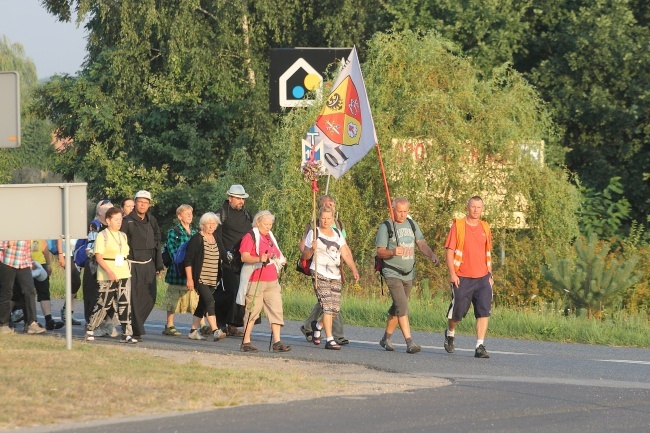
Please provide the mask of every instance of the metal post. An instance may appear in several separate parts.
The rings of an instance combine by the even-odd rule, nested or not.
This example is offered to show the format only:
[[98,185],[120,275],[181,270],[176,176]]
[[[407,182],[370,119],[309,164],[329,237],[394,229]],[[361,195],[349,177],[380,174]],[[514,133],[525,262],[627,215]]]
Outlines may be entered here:
[[65,249],[65,293],[66,301],[65,305],[66,311],[66,348],[71,351],[72,347],[72,312],[71,277],[71,266],[73,266],[73,262],[71,258],[70,216],[69,212],[70,204],[70,188],[69,184],[65,184],[63,188],[63,214]]

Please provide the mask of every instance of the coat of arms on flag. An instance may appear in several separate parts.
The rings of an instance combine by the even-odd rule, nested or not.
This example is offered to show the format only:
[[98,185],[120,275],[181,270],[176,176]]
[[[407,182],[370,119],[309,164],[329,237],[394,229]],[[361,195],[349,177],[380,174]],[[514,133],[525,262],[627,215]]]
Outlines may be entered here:
[[362,120],[358,93],[354,83],[349,76],[344,79],[330,95],[327,100],[324,107],[316,120],[316,124],[325,135],[334,143],[344,145],[354,145],[358,144],[361,136],[362,129]]
[[[331,175],[338,178],[346,172],[357,162],[378,142],[364,83],[355,47],[333,85],[333,89],[327,98],[323,107],[308,135],[312,146],[322,146],[321,154],[324,166]],[[306,149],[303,143],[303,155]]]

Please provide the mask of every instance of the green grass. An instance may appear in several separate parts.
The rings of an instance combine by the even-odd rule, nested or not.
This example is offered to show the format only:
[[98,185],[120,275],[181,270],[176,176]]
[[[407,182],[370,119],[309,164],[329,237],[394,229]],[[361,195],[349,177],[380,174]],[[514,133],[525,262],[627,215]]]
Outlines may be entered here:
[[[635,314],[627,314],[622,311],[611,312],[600,320],[590,320],[582,316],[565,316],[561,310],[550,304],[541,303],[534,308],[508,308],[496,306],[493,310],[489,326],[488,337],[495,337],[560,342],[570,342],[613,346],[650,347],[650,320],[646,312]],[[342,313],[346,324],[361,326],[381,327],[385,326],[386,314],[391,303],[390,296],[381,295],[381,289],[356,291],[354,286],[345,284],[342,302]],[[415,296],[409,301],[411,329],[431,332],[442,333],[446,326],[445,314],[449,304],[449,296],[445,291],[440,291],[430,299],[419,299]],[[303,320],[308,315],[317,299],[308,285],[309,278],[283,283],[284,316],[289,320]],[[53,298],[64,298],[64,279],[62,270],[56,266],[51,279],[51,290]],[[460,323],[457,332],[464,334],[473,334],[475,321],[471,309],[466,318]],[[156,308],[163,307],[166,288],[163,277],[159,277],[158,292]]]
[[[542,305],[534,310],[529,310],[494,307],[487,336],[495,337],[558,342],[570,342],[613,346],[650,347],[650,324],[647,315],[630,315],[620,312],[602,320],[590,320],[585,317],[565,316],[563,312]],[[390,296],[361,297],[344,293],[342,301],[342,313],[346,324],[362,326],[384,327],[387,311],[391,303]],[[442,333],[447,325],[445,315],[450,300],[443,294],[429,300],[411,299],[409,317],[412,329],[437,333]],[[284,315],[287,320],[303,320],[308,315],[316,300],[315,295],[307,291],[299,290],[292,290],[283,292]],[[466,318],[459,325],[456,331],[462,334],[473,334],[475,323],[471,309]]]

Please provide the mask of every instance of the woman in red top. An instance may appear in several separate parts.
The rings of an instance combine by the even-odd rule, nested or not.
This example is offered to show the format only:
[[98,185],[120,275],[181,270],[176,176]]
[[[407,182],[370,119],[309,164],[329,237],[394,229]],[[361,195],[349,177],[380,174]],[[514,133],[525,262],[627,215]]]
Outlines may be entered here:
[[245,293],[245,299],[246,313],[244,319],[245,333],[240,350],[244,352],[255,352],[259,351],[251,344],[251,333],[255,321],[259,316],[263,306],[270,323],[273,341],[272,348],[274,352],[288,352],[292,348],[283,344],[280,340],[280,330],[284,324],[282,302],[278,277],[278,272],[286,262],[271,231],[275,218],[271,211],[265,210],[259,212],[253,219],[253,230],[242,237],[240,248],[241,258],[243,265],[241,275],[240,295],[237,300],[241,303],[241,294]]

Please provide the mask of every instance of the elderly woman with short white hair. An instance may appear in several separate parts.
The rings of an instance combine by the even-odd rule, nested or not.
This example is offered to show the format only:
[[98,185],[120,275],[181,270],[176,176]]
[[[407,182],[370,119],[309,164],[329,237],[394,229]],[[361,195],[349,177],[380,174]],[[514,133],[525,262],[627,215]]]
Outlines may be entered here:
[[199,222],[200,226],[200,231],[191,237],[187,245],[185,258],[183,264],[186,276],[186,285],[188,290],[196,290],[199,296],[199,301],[193,316],[193,324],[189,335],[189,339],[200,340],[206,339],[201,335],[199,328],[201,320],[205,314],[215,342],[227,336],[224,332],[218,328],[215,312],[215,303],[213,294],[220,284],[221,280],[221,267],[222,257],[221,250],[214,235],[215,230],[220,223],[219,217],[211,211],[202,215]]
[[269,210],[262,210],[253,219],[253,230],[242,237],[240,247],[241,259],[243,263],[241,274],[241,282],[237,298],[237,303],[246,306],[246,313],[244,318],[245,332],[240,350],[244,352],[255,352],[259,351],[251,344],[251,335],[255,320],[258,318],[263,307],[270,323],[273,343],[270,348],[275,352],[290,352],[291,347],[283,344],[280,338],[281,327],[284,326],[281,290],[278,280],[279,271],[286,261],[271,231],[275,218]]

